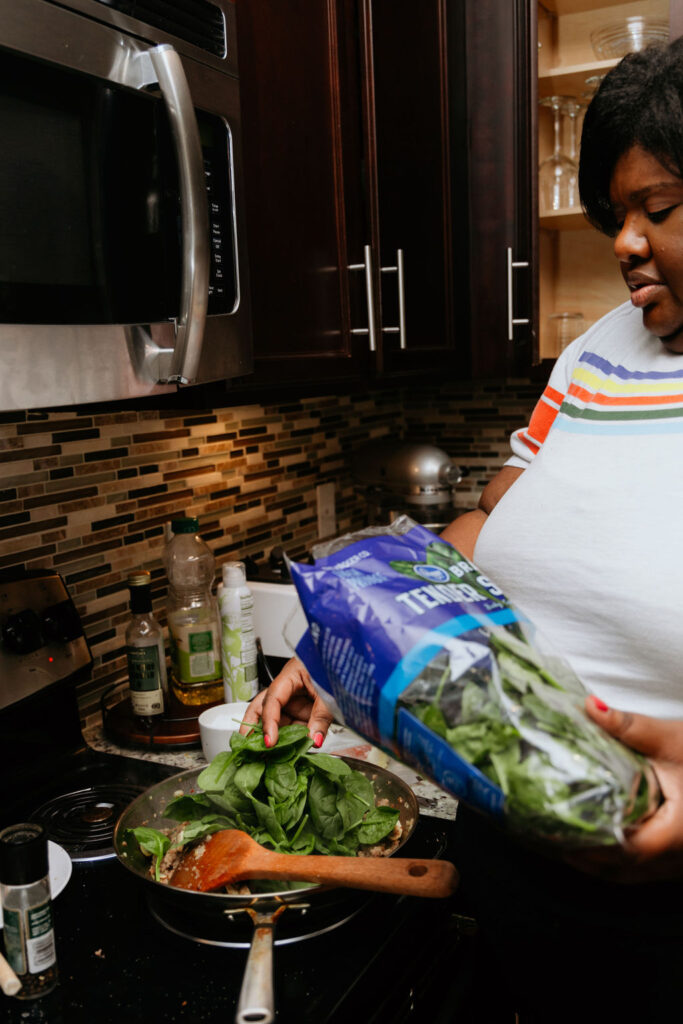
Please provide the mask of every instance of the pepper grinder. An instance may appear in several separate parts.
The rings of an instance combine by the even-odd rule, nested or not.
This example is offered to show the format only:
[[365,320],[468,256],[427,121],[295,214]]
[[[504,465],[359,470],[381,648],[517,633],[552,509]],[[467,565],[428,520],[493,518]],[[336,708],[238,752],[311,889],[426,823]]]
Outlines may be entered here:
[[6,828],[0,832],[0,901],[3,910],[5,953],[8,961],[22,984],[15,998],[30,999],[42,996],[54,989],[57,983],[57,970],[50,887],[47,836],[41,825],[34,823],[21,823]]

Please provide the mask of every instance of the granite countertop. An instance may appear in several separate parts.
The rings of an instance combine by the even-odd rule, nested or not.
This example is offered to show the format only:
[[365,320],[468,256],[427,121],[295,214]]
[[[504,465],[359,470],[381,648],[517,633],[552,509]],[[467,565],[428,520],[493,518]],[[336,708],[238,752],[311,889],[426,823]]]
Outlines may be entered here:
[[[333,723],[321,749],[330,753],[345,754],[385,768],[398,776],[408,784],[416,795],[421,813],[431,816],[446,819],[454,819],[456,815],[457,801],[437,786],[423,778],[408,766],[399,762],[345,726]],[[181,771],[204,767],[207,763],[200,748],[177,751],[146,750],[118,745],[107,738],[101,724],[95,724],[87,727],[83,732],[84,739],[88,746],[101,753],[121,755],[171,765]]]

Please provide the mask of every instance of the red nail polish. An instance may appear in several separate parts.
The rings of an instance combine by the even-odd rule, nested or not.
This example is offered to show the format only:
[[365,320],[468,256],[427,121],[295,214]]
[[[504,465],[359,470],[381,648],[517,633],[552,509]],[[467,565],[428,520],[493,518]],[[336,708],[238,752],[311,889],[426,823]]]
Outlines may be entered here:
[[594,695],[593,694],[592,698],[597,709],[602,712],[607,712],[609,709],[608,705],[604,703],[604,702]]
[[271,738],[268,734],[264,734],[264,743],[267,748],[269,748],[272,744]]
[[313,741],[315,748],[319,748],[322,746],[324,739],[322,732],[317,732],[314,736]]

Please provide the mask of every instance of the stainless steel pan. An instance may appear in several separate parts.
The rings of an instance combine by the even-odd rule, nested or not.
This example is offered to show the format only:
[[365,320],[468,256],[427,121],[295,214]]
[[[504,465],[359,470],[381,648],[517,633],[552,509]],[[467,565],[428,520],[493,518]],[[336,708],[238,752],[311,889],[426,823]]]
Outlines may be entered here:
[[[275,1016],[272,975],[272,954],[275,924],[280,915],[303,905],[307,908],[346,902],[350,891],[314,885],[299,889],[237,895],[222,893],[199,893],[176,889],[156,881],[149,874],[150,861],[140,851],[135,841],[129,843],[127,830],[144,825],[159,829],[173,828],[178,822],[163,817],[165,808],[178,793],[188,794],[200,790],[197,781],[201,769],[194,769],[171,777],[148,789],[129,805],[117,822],[114,834],[114,849],[121,864],[142,882],[151,902],[168,906],[197,921],[200,930],[204,921],[233,921],[233,914],[241,921],[248,915],[253,921],[251,944],[236,1015],[237,1024],[249,1022],[272,1024]],[[394,774],[380,767],[349,757],[342,757],[353,769],[363,772],[373,783],[377,801],[384,800],[399,810],[402,833],[397,849],[404,845],[415,829],[419,812],[416,798],[409,786]],[[251,889],[256,891],[258,883],[252,883]]]

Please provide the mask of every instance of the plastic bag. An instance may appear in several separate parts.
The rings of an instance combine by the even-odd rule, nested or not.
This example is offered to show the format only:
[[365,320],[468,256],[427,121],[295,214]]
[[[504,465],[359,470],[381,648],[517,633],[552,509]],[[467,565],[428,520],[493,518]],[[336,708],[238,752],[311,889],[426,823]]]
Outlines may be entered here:
[[606,845],[623,841],[623,828],[636,824],[656,808],[660,796],[653,770],[645,759],[599,729],[583,712],[586,691],[566,662],[543,651],[531,624],[512,606],[500,589],[454,548],[405,515],[386,527],[369,528],[314,548],[315,565],[288,563],[309,626],[296,649],[322,694],[351,728],[413,766],[458,798],[528,836],[569,845]]

